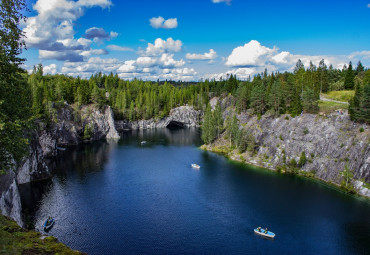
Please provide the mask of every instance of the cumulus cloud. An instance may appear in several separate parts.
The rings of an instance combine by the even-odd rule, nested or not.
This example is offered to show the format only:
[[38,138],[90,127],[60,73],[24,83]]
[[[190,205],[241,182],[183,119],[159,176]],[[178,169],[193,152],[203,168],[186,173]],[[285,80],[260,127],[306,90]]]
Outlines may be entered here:
[[49,64],[51,65],[43,66],[43,70],[44,74],[49,74],[53,75],[57,73],[57,65],[55,64]]
[[[55,56],[55,60],[74,61],[80,61],[84,56],[80,53],[90,50],[90,48],[92,41],[87,38],[74,39],[75,32],[73,27],[76,20],[82,16],[87,8],[96,7],[106,8],[111,6],[112,4],[110,0],[81,0],[77,1],[65,0],[39,0],[33,5],[33,9],[37,12],[37,16],[29,17],[26,22],[23,31],[26,36],[25,41],[28,48],[35,48],[39,49],[40,57],[49,59]],[[117,36],[114,32],[109,36],[112,37]]]
[[267,59],[272,56],[276,52],[276,48],[272,49],[262,46],[259,42],[255,40],[251,40],[250,42],[245,44],[244,46],[240,46],[234,49],[229,57],[227,58],[226,65],[229,66],[247,67],[264,65]]
[[106,47],[110,50],[115,51],[134,51],[132,48],[119,46],[117,45],[109,45]]
[[68,75],[75,76],[88,77],[97,72],[101,72],[105,73],[116,72],[117,70],[122,64],[118,59],[113,58],[103,59],[99,57],[90,57],[87,62],[65,62],[61,70],[61,72]]
[[350,61],[354,63],[360,60],[365,64],[369,62],[370,58],[370,51],[361,51],[355,52],[349,55],[336,55],[332,56],[326,55],[311,55],[293,54],[287,51],[281,51],[275,46],[271,48],[261,45],[258,41],[252,40],[244,45],[234,48],[231,53],[225,60],[225,66],[234,67],[226,72],[211,74],[207,74],[205,78],[214,78],[218,79],[221,77],[225,78],[229,74],[235,75],[241,79],[246,79],[264,71],[265,67],[270,72],[276,72],[293,71],[296,64],[299,58],[307,69],[309,67],[311,62],[317,66],[322,59],[324,59],[326,66],[333,65],[334,68],[341,68]]
[[85,32],[84,37],[88,39],[92,39],[96,41],[107,40],[109,40],[117,37],[118,35],[118,33],[111,31],[110,33],[106,32],[103,28],[93,27],[88,29]]
[[212,0],[213,3],[222,3],[223,2],[227,4],[227,5],[231,5],[231,1],[233,0]]
[[199,54],[193,53],[194,54],[188,53],[186,55],[186,59],[193,60],[215,60],[213,59],[217,58],[217,53],[212,49],[210,49],[210,51],[203,54]]
[[143,55],[152,56],[157,56],[164,53],[177,52],[181,51],[182,47],[182,42],[179,40],[175,40],[170,37],[166,40],[160,39],[162,38],[157,38],[154,43],[155,44],[149,43],[146,49],[147,50],[141,50],[140,49],[139,54]]
[[149,20],[150,22],[150,26],[157,29],[162,28],[169,29],[173,29],[177,27],[178,25],[177,18],[173,18],[165,20],[163,17],[159,16],[160,17],[154,17]]

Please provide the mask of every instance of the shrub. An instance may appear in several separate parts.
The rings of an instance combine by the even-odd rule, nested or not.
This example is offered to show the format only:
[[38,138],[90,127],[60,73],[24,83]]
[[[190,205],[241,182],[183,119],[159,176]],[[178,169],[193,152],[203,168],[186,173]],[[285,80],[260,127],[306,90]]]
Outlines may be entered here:
[[364,128],[362,126],[359,130],[360,132],[364,132]]
[[302,167],[306,164],[306,160],[307,161],[305,152],[303,151],[301,154],[299,161],[299,163],[298,163],[300,167]]
[[305,135],[309,133],[309,131],[307,127],[305,127],[303,133]]
[[285,117],[285,120],[289,120],[289,116],[287,114]]
[[293,158],[290,162],[290,166],[293,167],[297,167],[297,163],[295,159]]
[[280,137],[279,135],[280,140],[284,141],[284,140],[281,134],[280,133]]

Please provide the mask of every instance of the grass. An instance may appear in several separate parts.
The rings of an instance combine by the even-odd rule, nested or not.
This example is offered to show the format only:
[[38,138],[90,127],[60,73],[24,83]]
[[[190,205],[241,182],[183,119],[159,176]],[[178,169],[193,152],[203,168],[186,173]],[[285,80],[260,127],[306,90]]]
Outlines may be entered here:
[[49,236],[43,239],[44,240],[40,239],[41,235],[39,232],[31,231],[23,229],[18,226],[16,222],[0,214],[0,254],[65,254],[84,254],[77,251],[72,250],[65,245],[59,242],[55,237]]
[[318,104],[319,106],[320,112],[326,113],[330,113],[340,109],[344,110],[348,109],[348,105],[339,103],[326,101],[322,101],[320,100]]
[[341,91],[333,91],[326,93],[324,93],[324,95],[326,98],[338,101],[347,102],[354,96],[354,90],[345,90]]

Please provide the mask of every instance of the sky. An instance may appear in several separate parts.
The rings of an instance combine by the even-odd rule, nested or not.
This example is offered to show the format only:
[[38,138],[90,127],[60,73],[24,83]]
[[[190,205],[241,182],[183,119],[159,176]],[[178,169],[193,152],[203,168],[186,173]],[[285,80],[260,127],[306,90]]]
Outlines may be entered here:
[[27,21],[21,24],[24,33],[27,48],[21,55],[27,59],[24,66],[28,70],[32,70],[34,65],[41,63],[48,74],[63,74],[88,78],[95,73],[117,73],[122,79],[165,80],[173,80],[194,81],[224,77],[228,74],[234,74],[242,80],[261,72],[266,68],[270,72],[292,71],[299,58],[307,68],[311,60],[316,66],[322,58],[328,66],[332,64],[334,68],[341,68],[351,60],[355,67],[360,60],[365,67],[370,67],[370,0],[334,1],[330,0],[320,1],[287,0],[283,1],[263,0],[255,1],[241,0],[76,0],[27,0]]

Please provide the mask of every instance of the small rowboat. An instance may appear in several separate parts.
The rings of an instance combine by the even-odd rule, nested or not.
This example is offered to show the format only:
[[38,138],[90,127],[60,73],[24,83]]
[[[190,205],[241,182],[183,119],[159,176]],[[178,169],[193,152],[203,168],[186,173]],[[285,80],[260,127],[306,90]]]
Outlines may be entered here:
[[141,145],[143,145],[147,143],[146,141],[141,141]]
[[200,166],[196,164],[191,164],[192,168],[199,169],[200,169]]
[[53,217],[52,219],[47,219],[44,224],[43,226],[45,231],[46,231],[50,230],[53,225],[55,221]]
[[275,234],[273,232],[269,231],[267,231],[267,234],[265,229],[262,229],[258,230],[257,228],[255,229],[254,230],[255,233],[264,237],[273,238],[275,237]]

